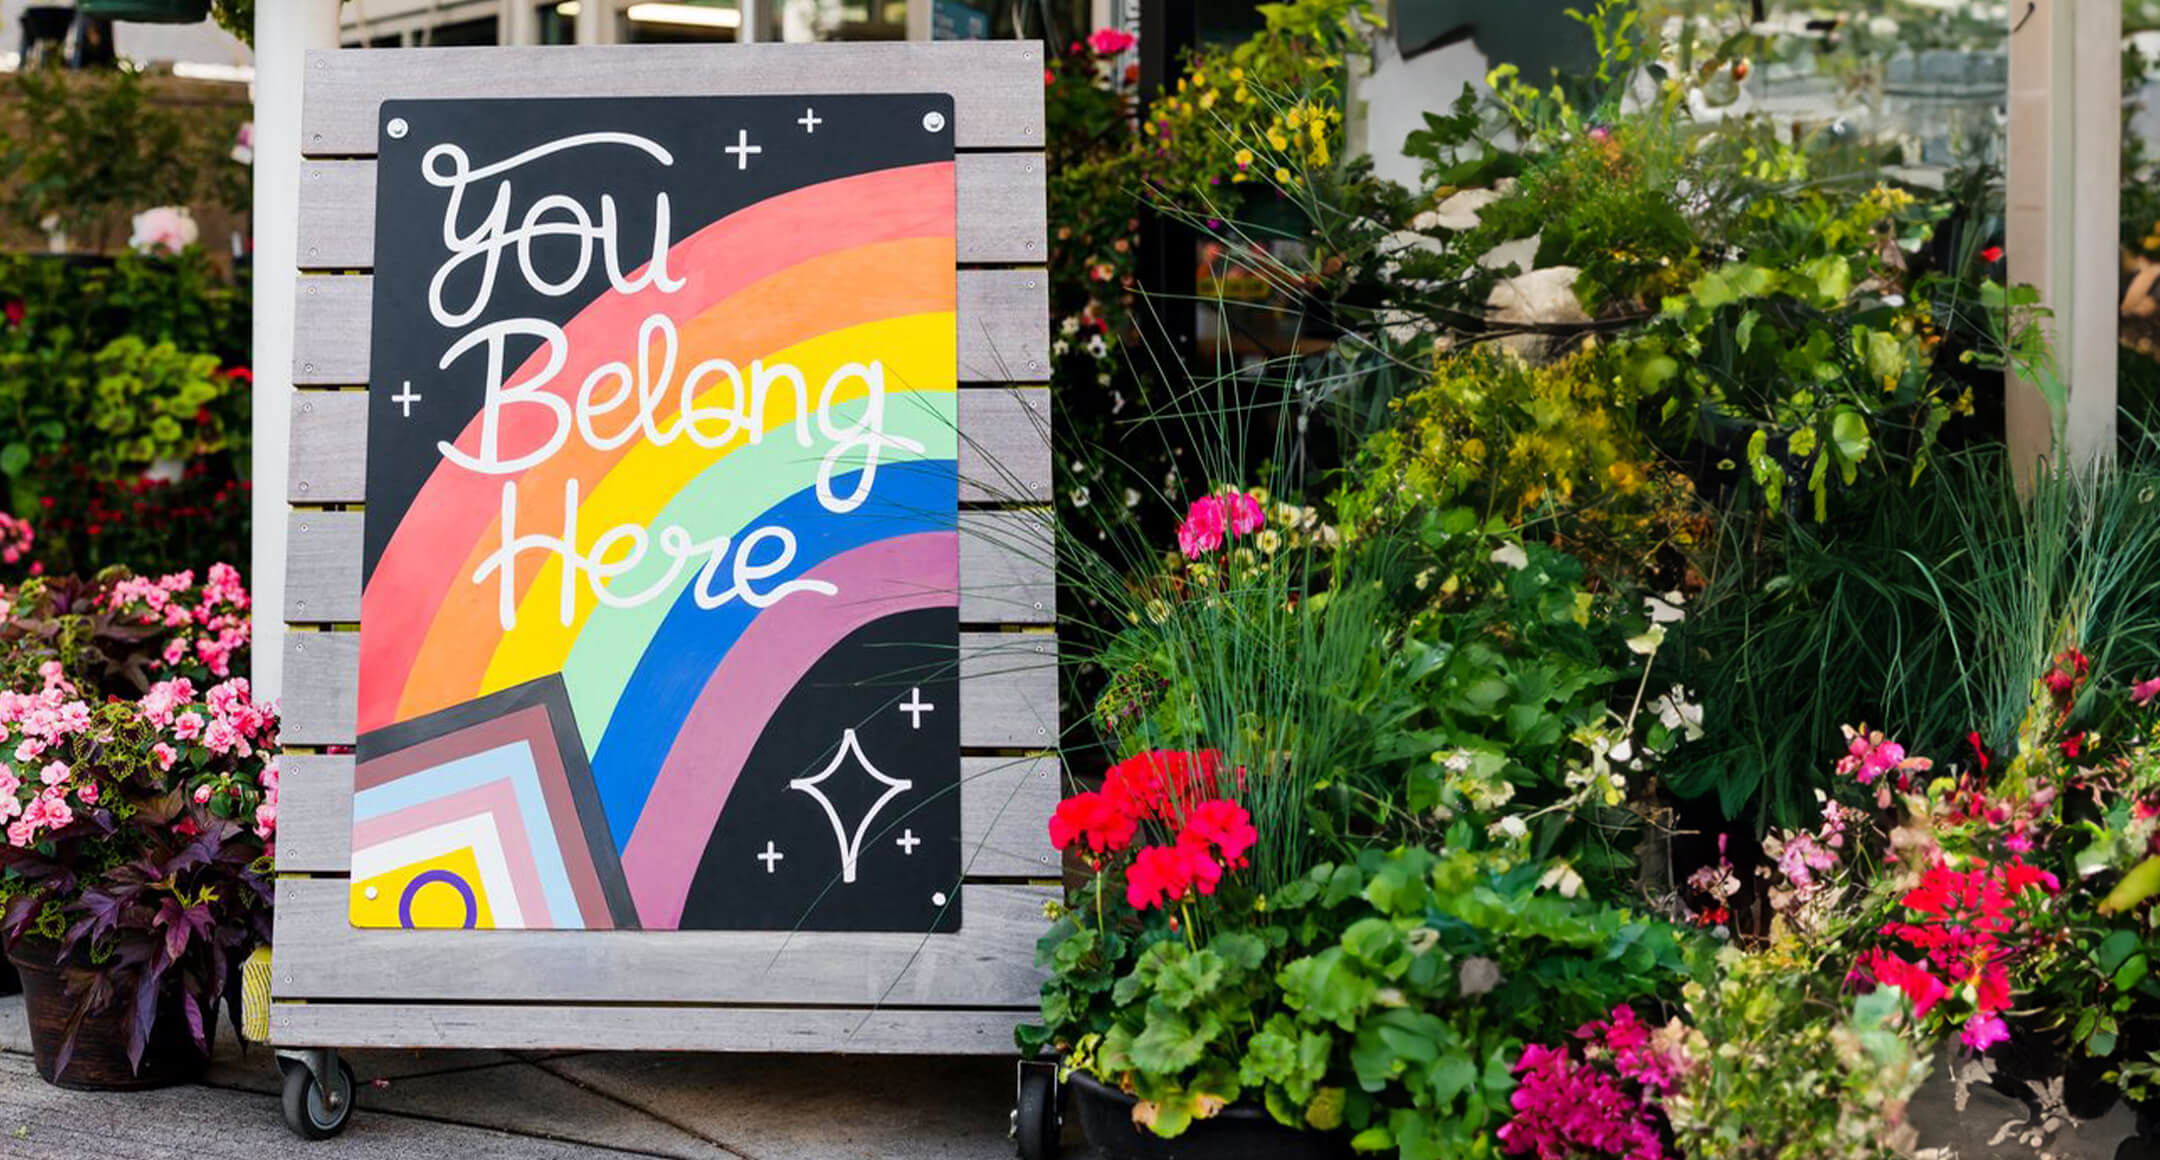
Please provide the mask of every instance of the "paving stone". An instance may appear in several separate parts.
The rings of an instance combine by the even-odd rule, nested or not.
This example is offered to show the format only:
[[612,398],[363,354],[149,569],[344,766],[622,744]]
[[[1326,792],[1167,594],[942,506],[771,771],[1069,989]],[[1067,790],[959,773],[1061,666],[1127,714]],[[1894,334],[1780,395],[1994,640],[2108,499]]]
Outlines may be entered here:
[[543,1069],[549,1066],[516,1061],[499,1065],[362,1082],[356,1117],[365,1117],[377,1110],[505,1130],[563,1141],[579,1142],[689,1160],[727,1160],[735,1154],[714,1144],[710,1135],[686,1131],[633,1105]]
[[619,1160],[639,1153],[525,1137],[502,1132],[388,1114],[361,1112],[334,1145],[308,1144],[291,1135],[282,1122],[276,1100],[268,1096],[192,1086],[137,1093],[81,1093],[55,1088],[38,1080],[29,1057],[18,1053],[0,1054],[0,1155],[15,1160],[268,1160],[289,1157],[347,1160]]
[[547,1070],[636,1105],[754,1160],[829,1160],[931,1158],[938,1160],[1004,1160],[1013,1154],[1008,1132],[1014,1077],[1010,1059],[853,1056],[659,1055],[600,1053],[542,1063]]

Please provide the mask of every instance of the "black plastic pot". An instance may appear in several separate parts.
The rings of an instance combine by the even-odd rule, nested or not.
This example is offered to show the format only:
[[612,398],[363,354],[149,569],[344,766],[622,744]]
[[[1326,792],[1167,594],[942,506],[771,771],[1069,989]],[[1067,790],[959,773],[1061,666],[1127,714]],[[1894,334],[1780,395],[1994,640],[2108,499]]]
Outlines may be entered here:
[[14,995],[22,989],[19,977],[12,965],[4,956],[0,956],[0,996]]
[[1135,1098],[1080,1072],[1067,1080],[1075,1110],[1089,1142],[1108,1160],[1343,1160],[1352,1154],[1343,1134],[1291,1129],[1278,1123],[1260,1107],[1243,1104],[1233,1105],[1212,1118],[1194,1122],[1183,1134],[1166,1140],[1132,1123]]

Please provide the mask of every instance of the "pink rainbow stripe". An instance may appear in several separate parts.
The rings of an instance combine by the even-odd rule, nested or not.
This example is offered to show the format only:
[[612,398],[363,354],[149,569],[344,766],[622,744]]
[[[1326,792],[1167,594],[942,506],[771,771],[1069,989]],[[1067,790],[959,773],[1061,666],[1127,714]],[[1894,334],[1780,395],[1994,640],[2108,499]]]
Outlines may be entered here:
[[562,926],[568,916],[554,916],[538,876],[536,859],[528,839],[512,782],[501,779],[418,804],[385,815],[356,822],[353,833],[353,848],[357,850],[477,816],[487,816],[495,826],[526,927],[536,927],[535,916],[546,915],[553,926]]
[[623,854],[623,868],[645,929],[675,929],[679,923],[699,861],[685,852],[703,853],[755,743],[781,703],[814,664],[853,631],[898,612],[958,605],[957,532],[933,532],[894,537],[845,552],[804,575],[833,583],[842,595],[831,599],[799,598],[782,601],[758,614],[710,676],[674,741]]

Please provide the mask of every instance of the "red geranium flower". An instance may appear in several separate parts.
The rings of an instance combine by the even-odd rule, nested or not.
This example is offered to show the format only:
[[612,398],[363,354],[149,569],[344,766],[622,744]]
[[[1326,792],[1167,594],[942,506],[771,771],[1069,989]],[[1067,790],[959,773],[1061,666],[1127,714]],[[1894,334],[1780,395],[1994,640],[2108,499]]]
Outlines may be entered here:
[[1130,844],[1137,828],[1136,820],[1118,808],[1117,804],[1100,792],[1085,792],[1066,799],[1057,806],[1049,823],[1049,832],[1054,848],[1063,850],[1077,839],[1084,839],[1087,846],[1099,853],[1120,852]]

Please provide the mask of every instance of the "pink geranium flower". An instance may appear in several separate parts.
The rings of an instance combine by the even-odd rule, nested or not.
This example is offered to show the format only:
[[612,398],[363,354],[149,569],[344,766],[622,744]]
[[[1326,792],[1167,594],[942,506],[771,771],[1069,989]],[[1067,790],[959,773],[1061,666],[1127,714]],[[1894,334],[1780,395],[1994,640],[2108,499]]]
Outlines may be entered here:
[[1137,41],[1137,37],[1121,29],[1113,28],[1101,28],[1092,33],[1088,41],[1089,49],[1098,56],[1110,56],[1129,50]]

